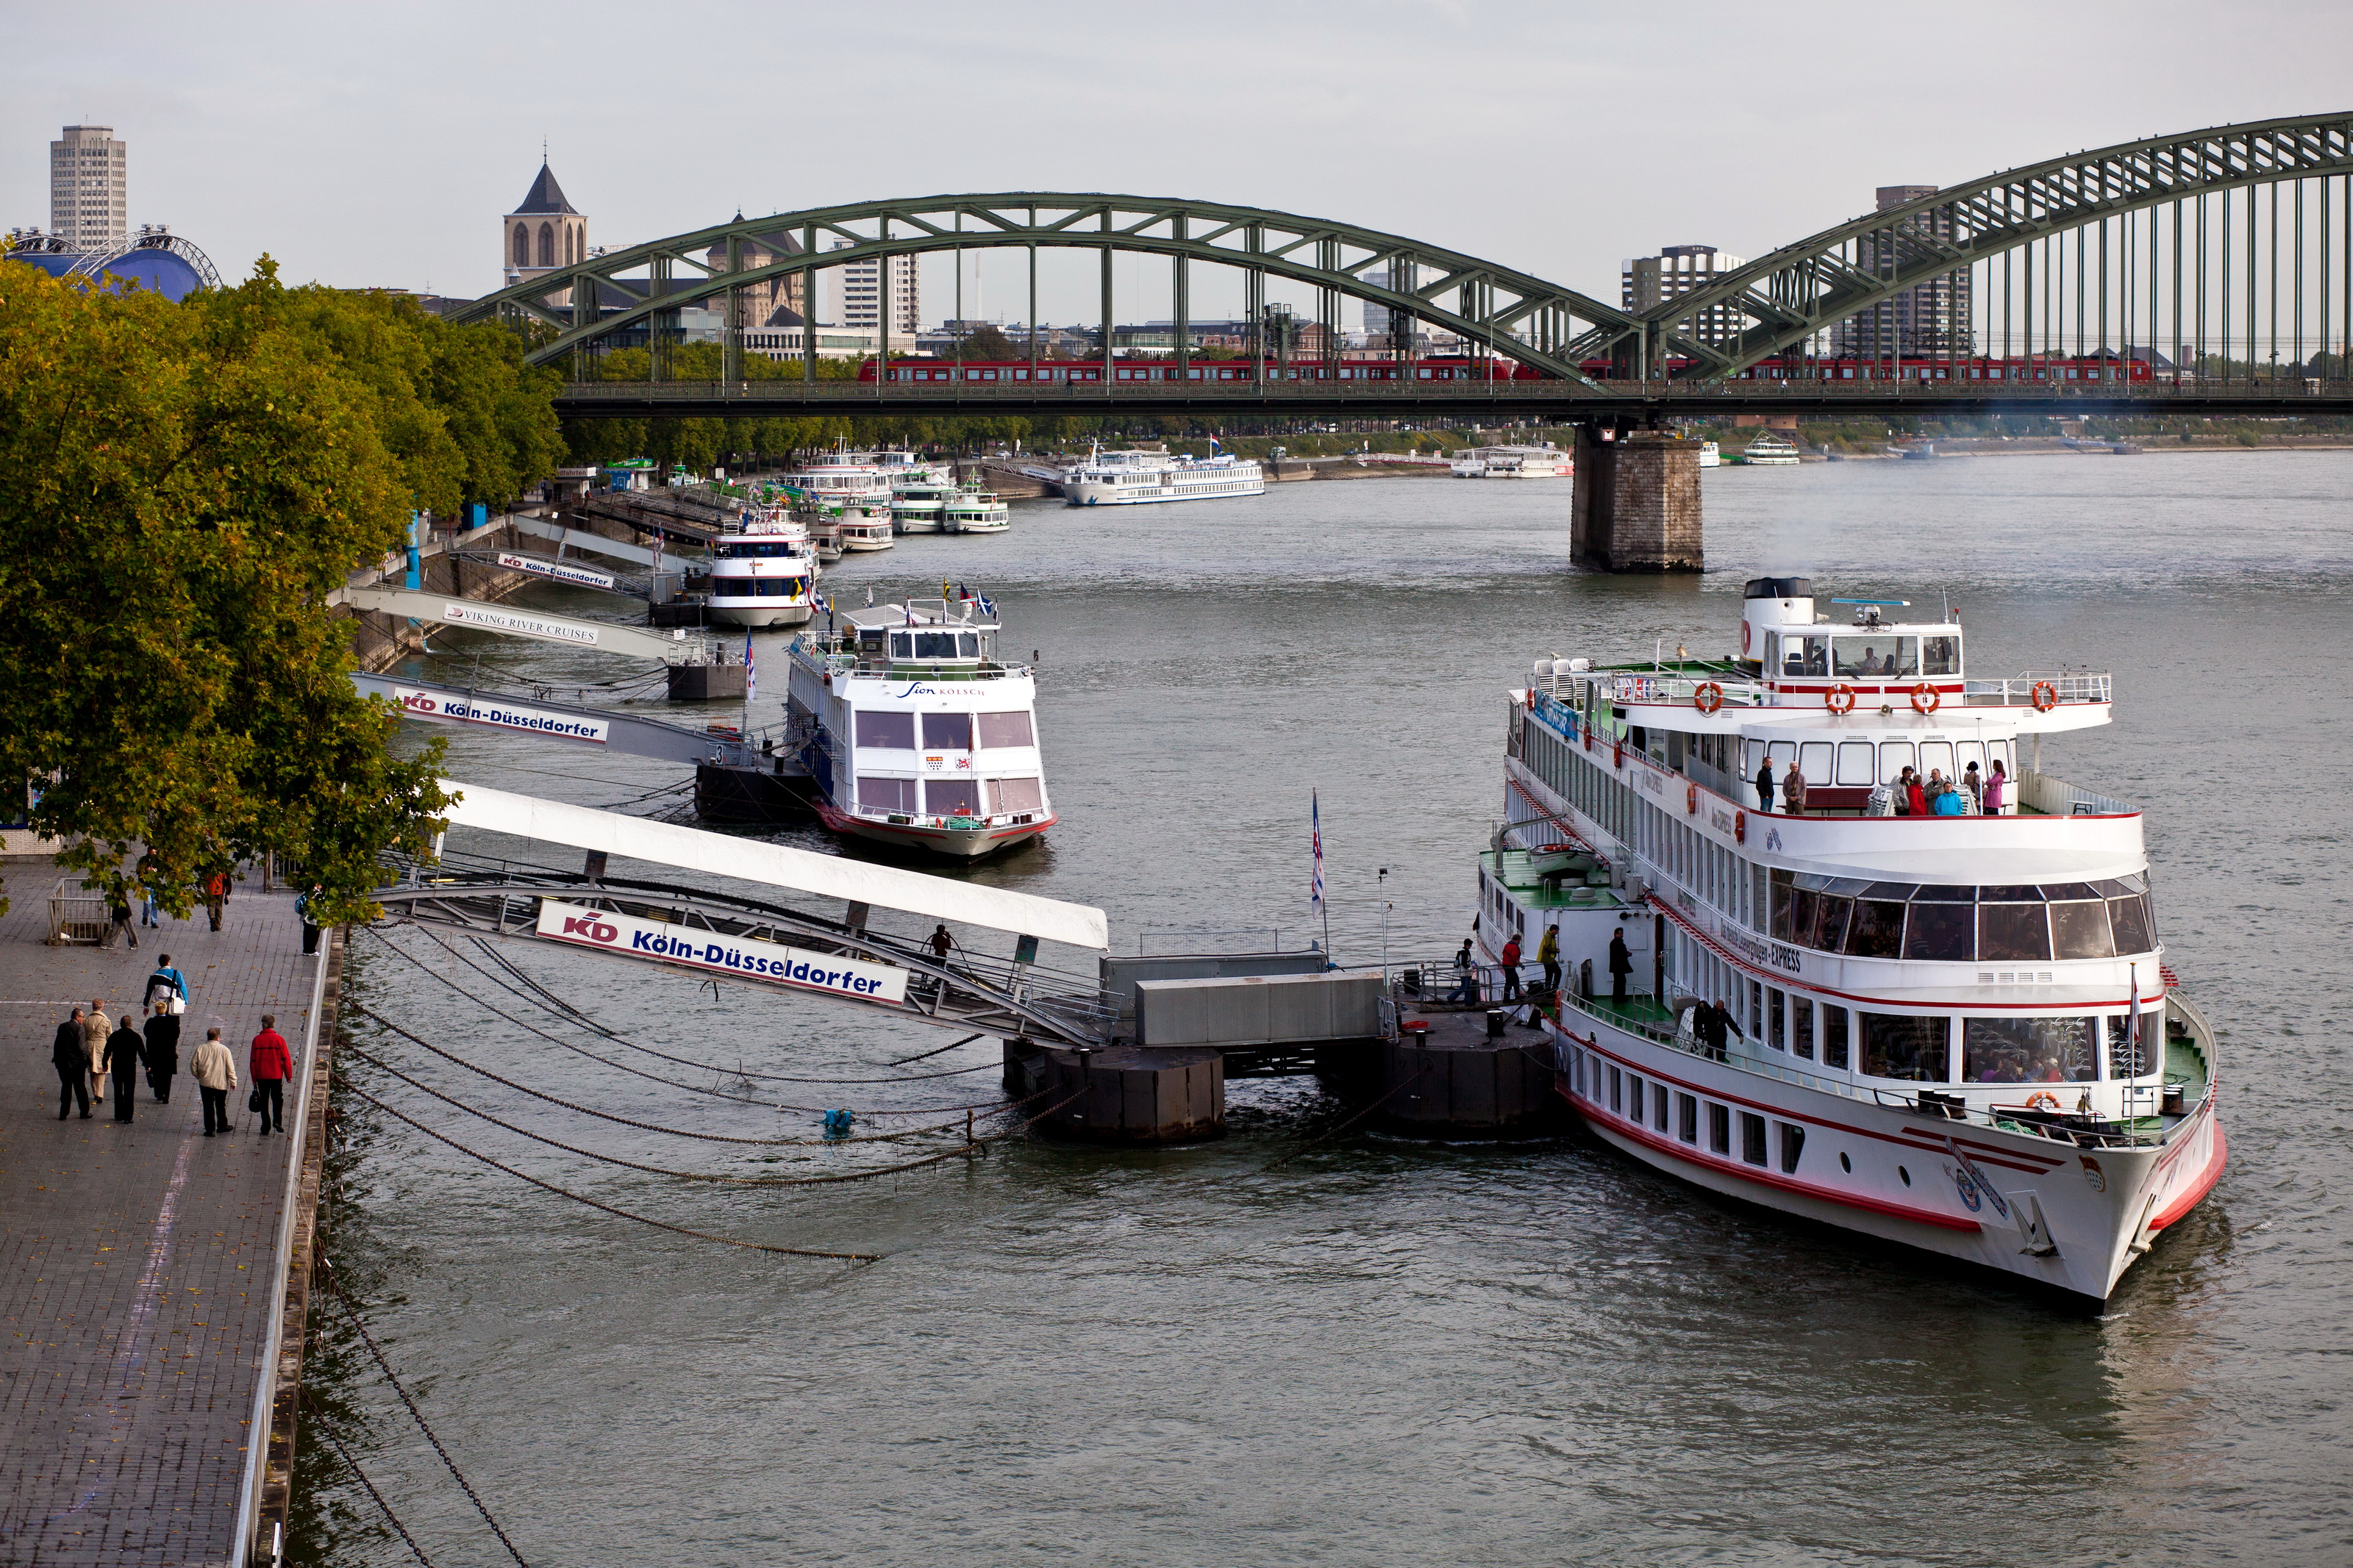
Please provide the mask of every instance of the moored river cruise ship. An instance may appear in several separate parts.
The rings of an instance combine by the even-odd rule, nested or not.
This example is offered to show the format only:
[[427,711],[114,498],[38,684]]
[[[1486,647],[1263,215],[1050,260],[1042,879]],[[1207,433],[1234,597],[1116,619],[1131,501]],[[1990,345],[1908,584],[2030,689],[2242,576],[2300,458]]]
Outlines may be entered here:
[[[2140,808],[2063,781],[2041,766],[2043,740],[2111,721],[2111,677],[2082,672],[1969,677],[1958,620],[1882,621],[1883,601],[1857,601],[1852,624],[1831,624],[1806,578],[1761,578],[1746,585],[1739,658],[1602,666],[1587,659],[1545,660],[1512,703],[1505,791],[1508,824],[1482,864],[1478,940],[1489,965],[1513,936],[1532,960],[1556,924],[1565,974],[1556,1016],[1546,1021],[1559,1090],[1592,1132],[1624,1153],[1686,1182],[1751,1204],[1988,1268],[2092,1301],[2105,1301],[2129,1267],[2210,1192],[2225,1165],[2213,1033],[2161,962]],[[1613,996],[1611,933],[1629,984]],[[1787,784],[1792,766],[1805,780],[1799,811]]]

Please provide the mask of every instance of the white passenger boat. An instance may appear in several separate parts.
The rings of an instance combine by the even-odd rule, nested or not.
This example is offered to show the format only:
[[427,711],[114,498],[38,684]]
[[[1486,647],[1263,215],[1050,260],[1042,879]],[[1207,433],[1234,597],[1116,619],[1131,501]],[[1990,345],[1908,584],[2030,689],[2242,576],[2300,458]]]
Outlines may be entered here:
[[[1511,709],[1504,838],[1482,863],[1478,937],[1490,964],[1508,933],[1530,954],[1556,922],[1569,977],[1549,1031],[1561,1091],[1591,1131],[1624,1153],[1686,1182],[1751,1204],[1972,1263],[2094,1301],[2211,1190],[2224,1165],[2212,1031],[2162,965],[2140,810],[2043,771],[2042,740],[2111,721],[2110,676],[2079,673],[1968,679],[1957,621],[1888,624],[1865,602],[1851,625],[1828,625],[1805,578],[1761,578],[1746,584],[1738,660],[1597,667],[1583,659],[1543,661]],[[1902,816],[1889,809],[1905,767],[1922,776],[2006,781],[1996,810],[1965,787],[1952,805]],[[1624,932],[1636,973],[1624,1005],[1609,1001],[1609,932]],[[1806,779],[1803,815],[1791,815],[1784,791],[1792,764]],[[1606,868],[1607,897],[1597,900],[1575,864]],[[1777,791],[1761,800],[1755,781],[1769,759]]]
[[953,533],[981,533],[1004,531],[1009,529],[1009,507],[1001,498],[982,489],[976,478],[967,482],[944,504],[940,515],[944,531]]
[[748,510],[738,525],[723,533],[712,547],[710,566],[708,612],[712,620],[750,627],[802,625],[810,619],[819,563],[807,527],[784,505]]
[[1574,463],[1563,451],[1552,447],[1497,446],[1461,449],[1454,452],[1450,467],[1451,477],[1472,479],[1549,479],[1572,475]]
[[878,514],[870,508],[843,512],[838,526],[842,549],[846,552],[872,552],[894,548],[893,523],[887,512]]
[[817,811],[828,828],[842,834],[970,861],[1036,838],[1053,825],[1034,715],[1035,680],[1029,666],[998,661],[993,645],[1000,628],[988,600],[969,598],[916,600],[847,611],[833,636],[804,631],[790,648],[788,706],[792,720],[809,724],[815,737],[807,753]]
[[1792,466],[1799,463],[1800,456],[1798,447],[1786,437],[1768,432],[1756,437],[1746,445],[1739,455],[1738,461],[1745,466]]
[[1139,450],[1102,451],[1098,447],[1085,460],[1064,470],[1061,484],[1067,503],[1075,506],[1121,505],[1263,495],[1264,484],[1259,463],[1221,453],[1202,459],[1182,453]]
[[954,479],[927,476],[902,479],[893,486],[890,513],[892,524],[897,532],[906,534],[940,532],[944,531],[943,512],[959,492]]
[[867,455],[850,450],[845,443],[838,443],[833,451],[820,455],[803,468],[782,476],[782,483],[806,492],[818,501],[849,503],[877,501],[889,505],[893,474]]

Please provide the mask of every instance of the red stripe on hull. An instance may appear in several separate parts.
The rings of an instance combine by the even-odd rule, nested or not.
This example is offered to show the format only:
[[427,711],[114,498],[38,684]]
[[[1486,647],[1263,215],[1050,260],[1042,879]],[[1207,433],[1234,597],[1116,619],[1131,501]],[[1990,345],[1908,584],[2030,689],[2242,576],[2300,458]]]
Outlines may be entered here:
[[2227,1159],[2226,1139],[2217,1119],[2212,1127],[2212,1154],[2188,1191],[2151,1219],[2149,1226],[2152,1233],[2162,1230],[2178,1222],[2207,1196],[2222,1173]]

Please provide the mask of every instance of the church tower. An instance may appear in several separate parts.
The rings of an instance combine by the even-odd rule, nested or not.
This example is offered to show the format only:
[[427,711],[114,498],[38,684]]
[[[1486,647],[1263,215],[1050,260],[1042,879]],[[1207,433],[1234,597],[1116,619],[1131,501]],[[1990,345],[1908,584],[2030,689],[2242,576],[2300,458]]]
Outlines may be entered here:
[[[502,220],[501,259],[505,284],[512,285],[587,258],[586,218],[570,205],[543,158],[543,166],[522,204]],[[547,302],[561,307],[569,303],[568,291]]]

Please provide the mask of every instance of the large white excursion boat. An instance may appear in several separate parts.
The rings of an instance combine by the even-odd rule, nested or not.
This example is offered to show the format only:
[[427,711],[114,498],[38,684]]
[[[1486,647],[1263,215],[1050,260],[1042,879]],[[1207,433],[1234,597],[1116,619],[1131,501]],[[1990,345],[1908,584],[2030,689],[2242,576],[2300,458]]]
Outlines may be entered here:
[[805,467],[781,476],[781,482],[821,503],[879,503],[887,508],[891,498],[893,476],[905,471],[904,466],[887,467],[865,454],[852,451],[843,443],[816,458]]
[[1098,447],[1083,461],[1063,470],[1061,485],[1067,503],[1075,506],[1120,505],[1261,495],[1265,491],[1260,464],[1222,453],[1202,459],[1186,454],[1141,450],[1103,451]]
[[1499,446],[1461,449],[1454,453],[1449,468],[1452,477],[1472,479],[1549,479],[1573,476],[1574,463],[1567,454],[1554,447]]
[[926,476],[902,479],[894,484],[890,510],[892,525],[898,532],[907,534],[943,532],[943,511],[959,492],[955,479]]
[[708,610],[712,620],[750,627],[801,625],[810,620],[819,564],[807,527],[784,505],[747,510],[738,526],[723,533],[712,547],[710,568]]
[[[1635,1159],[1710,1191],[2105,1301],[2128,1267],[2211,1191],[2224,1166],[2212,1031],[2161,964],[2140,810],[2042,771],[2042,739],[2111,721],[2111,678],[2103,672],[1967,679],[1957,620],[1890,625],[1865,601],[1849,626],[1818,616],[1809,579],[1761,578],[1746,584],[1739,658],[1599,667],[1585,659],[1545,660],[1512,704],[1505,790],[1508,825],[1482,862],[1478,936],[1489,964],[1509,935],[1533,958],[1546,927],[1557,924],[1568,978],[1549,1033],[1560,1091],[1596,1135]],[[1963,788],[1957,815],[1890,811],[1902,773],[1968,778],[2005,780],[1997,812]],[[1623,931],[1636,969],[1625,1005],[1609,1000],[1609,932]],[[1793,763],[1806,780],[1803,815],[1789,814],[1784,788]],[[1754,783],[1769,758],[1778,785],[1768,805]]]
[[944,505],[940,515],[942,527],[949,533],[983,533],[1007,531],[1010,527],[1009,505],[998,496],[982,488],[980,480],[976,477],[965,483]]
[[846,611],[837,635],[805,632],[790,646],[788,717],[813,737],[804,753],[812,781],[812,803],[828,829],[968,862],[1035,838],[1053,825],[1034,716],[1035,681],[1029,666],[998,662],[993,647],[999,626],[986,598],[915,600]]

